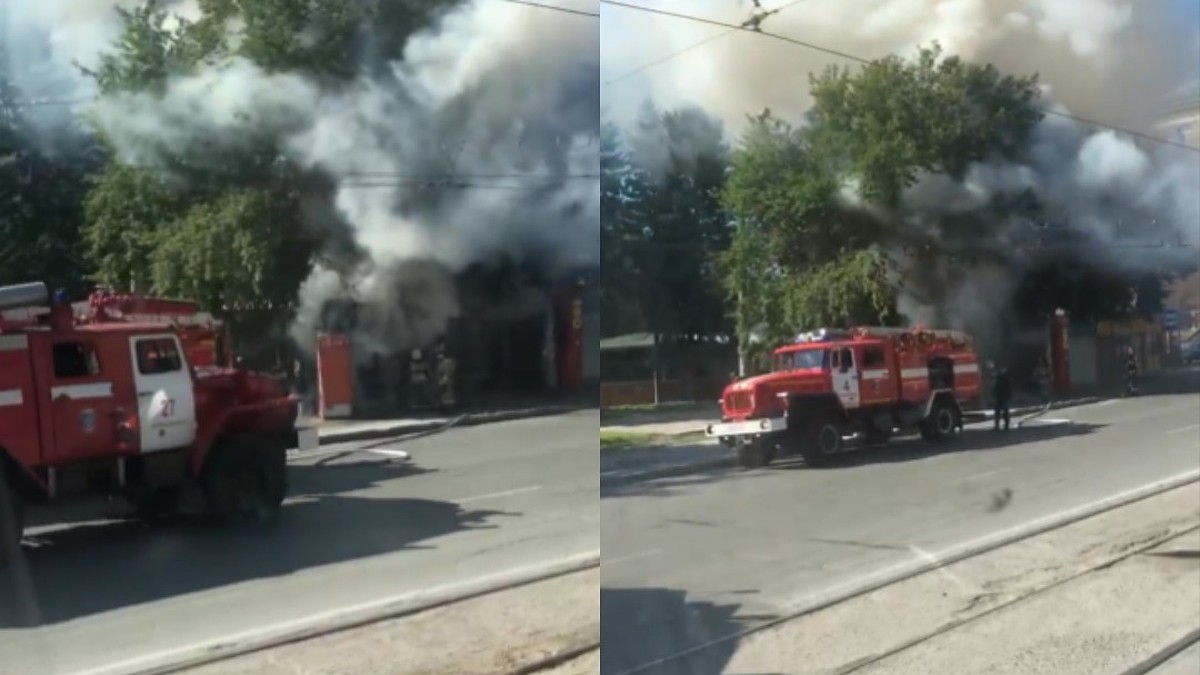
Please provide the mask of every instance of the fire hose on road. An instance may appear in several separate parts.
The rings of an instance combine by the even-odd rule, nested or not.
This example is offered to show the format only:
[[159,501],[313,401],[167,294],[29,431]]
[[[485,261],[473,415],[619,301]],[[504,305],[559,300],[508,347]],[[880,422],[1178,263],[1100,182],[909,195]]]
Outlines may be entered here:
[[1053,399],[1048,396],[1046,402],[1042,408],[1024,416],[1017,420],[1016,425],[1018,428],[1022,427],[1025,423],[1039,418],[1046,414],[1051,408],[1053,404]]

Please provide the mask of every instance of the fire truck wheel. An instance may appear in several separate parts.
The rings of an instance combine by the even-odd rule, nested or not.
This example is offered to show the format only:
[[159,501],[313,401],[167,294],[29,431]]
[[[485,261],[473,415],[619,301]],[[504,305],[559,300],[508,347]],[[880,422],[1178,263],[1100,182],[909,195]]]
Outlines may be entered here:
[[828,421],[815,424],[808,435],[808,441],[805,445],[803,455],[806,463],[810,466],[822,466],[830,464],[844,450],[841,425]]
[[269,521],[277,517],[286,493],[286,450],[267,440],[248,435],[229,438],[214,446],[203,473],[203,488],[210,513],[220,521]]
[[957,426],[957,413],[951,406],[938,400],[934,404],[929,416],[920,423],[920,432],[925,441],[931,443],[943,443],[953,437]]
[[24,527],[24,509],[18,494],[10,485],[7,479],[4,466],[0,462],[0,567],[19,554]]

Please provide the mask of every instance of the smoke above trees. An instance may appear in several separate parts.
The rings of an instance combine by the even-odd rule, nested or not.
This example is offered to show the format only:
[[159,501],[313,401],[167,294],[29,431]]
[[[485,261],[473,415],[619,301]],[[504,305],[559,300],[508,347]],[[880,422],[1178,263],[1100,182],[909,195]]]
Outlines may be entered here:
[[[1172,50],[1167,16],[1144,4],[1118,0],[1006,2],[956,1],[829,2],[809,0],[766,17],[761,28],[864,59],[880,59],[865,65],[750,33],[731,35],[679,55],[634,77],[658,106],[697,105],[734,132],[739,141],[725,201],[742,236],[732,246],[749,267],[734,275],[744,283],[773,281],[788,267],[805,282],[774,290],[789,311],[772,319],[762,306],[739,324],[777,324],[783,332],[826,321],[900,320],[971,328],[985,334],[1015,319],[1014,304],[1042,317],[1059,303],[1084,306],[1072,287],[1120,279],[1117,307],[1088,307],[1087,312],[1129,310],[1137,285],[1149,289],[1147,279],[1186,267],[1200,241],[1200,153],[1071,119],[1079,117],[1147,132],[1187,77],[1185,56]],[[616,17],[631,30],[662,31],[655,53],[627,55],[644,63],[721,31],[666,18],[629,15]],[[752,12],[747,3],[699,3],[688,12],[739,24]],[[606,93],[610,107],[621,94]]]
[[444,275],[502,257],[553,271],[598,264],[598,31],[594,19],[491,0],[394,3],[371,0],[305,2],[290,6],[246,0],[185,0],[144,3],[124,0],[49,0],[10,7],[8,31],[26,31],[27,39],[9,42],[9,59],[39,76],[25,97],[82,101],[42,126],[49,132],[83,121],[100,134],[113,159],[90,197],[88,244],[102,278],[118,285],[195,297],[207,303],[260,309],[277,321],[299,313],[295,333],[306,340],[326,298],[351,296],[382,309],[416,303],[422,310],[379,319],[399,349],[438,333],[457,312],[453,292],[411,292],[426,287],[445,288]]

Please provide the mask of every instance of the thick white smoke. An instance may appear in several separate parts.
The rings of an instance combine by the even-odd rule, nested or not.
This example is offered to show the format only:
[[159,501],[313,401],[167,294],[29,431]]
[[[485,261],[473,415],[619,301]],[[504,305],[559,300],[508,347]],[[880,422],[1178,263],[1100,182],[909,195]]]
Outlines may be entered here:
[[[411,347],[435,337],[459,310],[449,274],[502,255],[518,260],[534,260],[551,272],[599,263],[598,133],[599,129],[598,69],[599,31],[595,19],[492,0],[463,2],[431,29],[409,38],[402,63],[364,63],[359,78],[335,91],[298,75],[267,73],[248,61],[236,60],[170,82],[164,95],[114,95],[97,100],[88,110],[126,162],[154,166],[160,148],[202,156],[217,144],[236,149],[258,137],[283,138],[286,159],[339,181],[334,208],[338,222],[307,225],[348,226],[367,259],[353,271],[317,269],[303,289],[296,336],[307,343],[325,300],[350,295],[376,307],[374,325],[383,327],[367,339],[391,341],[393,348]],[[16,9],[20,25],[37,27],[52,38],[49,62],[61,67],[74,59],[93,66],[119,28],[114,7],[140,4],[123,0],[51,0],[52,11]],[[561,4],[594,11],[595,0],[579,0]],[[191,1],[178,4],[187,12],[195,9]],[[86,80],[73,79],[75,87],[88,87]],[[71,42],[70,50],[52,46]]]
[[[763,0],[766,10],[786,7],[763,21],[761,29],[869,60],[894,53],[907,56],[937,40],[945,53],[974,62],[992,62],[1004,72],[1019,76],[1039,73],[1047,103],[1058,111],[1151,134],[1172,99],[1197,78],[1197,27],[1179,30],[1164,4],[1123,0],[801,0]],[[926,176],[905,195],[904,213],[884,215],[929,234],[938,218],[981,212],[996,202],[1031,194],[1078,229],[1090,232],[1088,257],[1130,272],[1154,271],[1196,255],[1196,250],[1170,246],[1200,243],[1200,152],[1142,140],[1051,115],[1044,118],[1021,164],[990,163],[974,166],[961,182],[941,175]],[[646,93],[661,108],[698,103],[736,133],[745,127],[748,117],[768,107],[775,116],[800,124],[811,103],[807,76],[832,65],[855,67],[853,61],[753,34],[741,33],[717,39],[606,87],[605,102],[621,120],[629,120]],[[949,269],[895,255],[902,271],[919,273],[911,293],[900,297],[901,310],[917,321],[979,326],[997,320],[1023,272],[1011,244],[1038,224],[1012,217],[995,240],[968,242],[974,253],[995,253],[965,278],[954,278]],[[606,81],[725,30],[719,28],[615,9],[605,17]],[[735,0],[696,0],[685,11],[670,3],[647,0],[646,5],[740,24],[752,15],[752,3]],[[613,50],[607,36],[620,30],[622,50]],[[939,287],[937,293],[920,293],[920,287]]]
[[[1162,3],[1127,0],[799,0],[762,0],[767,10],[786,7],[762,21],[761,29],[859,58],[873,59],[892,54],[907,55],[937,39],[947,52],[971,61],[994,63],[1004,71],[1016,74],[1040,73],[1056,99],[1076,112],[1103,116],[1099,121],[1125,126],[1153,120],[1160,114],[1164,95],[1184,81],[1196,79],[1195,26],[1180,32]],[[784,119],[797,119],[810,103],[806,73],[818,73],[828,65],[854,65],[838,56],[745,32],[722,37],[606,87],[605,98],[615,108],[633,109],[622,98],[628,94],[635,106],[647,89],[659,107],[668,108],[684,103],[697,103],[738,130],[745,124],[745,114],[756,114],[765,107]],[[605,78],[614,78],[727,29],[622,9],[605,7]],[[744,0],[692,0],[685,9],[668,0],[642,0],[643,5],[738,24],[751,17],[754,7]]]

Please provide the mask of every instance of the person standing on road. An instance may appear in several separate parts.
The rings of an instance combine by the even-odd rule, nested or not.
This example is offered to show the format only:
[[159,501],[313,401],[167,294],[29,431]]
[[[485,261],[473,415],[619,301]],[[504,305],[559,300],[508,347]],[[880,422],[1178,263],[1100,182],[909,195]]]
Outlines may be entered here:
[[1010,408],[1012,393],[1012,383],[1007,367],[998,365],[995,372],[992,389],[992,393],[994,409],[994,429],[998,431],[1002,420],[1006,432],[1010,427]]
[[1127,375],[1126,386],[1126,395],[1137,395],[1138,391],[1137,383],[1138,371],[1139,371],[1135,349],[1131,346],[1126,348],[1125,359],[1126,377]]
[[1048,404],[1051,402],[1050,372],[1048,363],[1045,356],[1039,356],[1035,368],[1034,375],[1038,391],[1039,397]]
[[457,405],[456,388],[456,362],[448,353],[444,337],[439,339],[435,346],[437,380],[440,404],[446,408],[452,408]]

